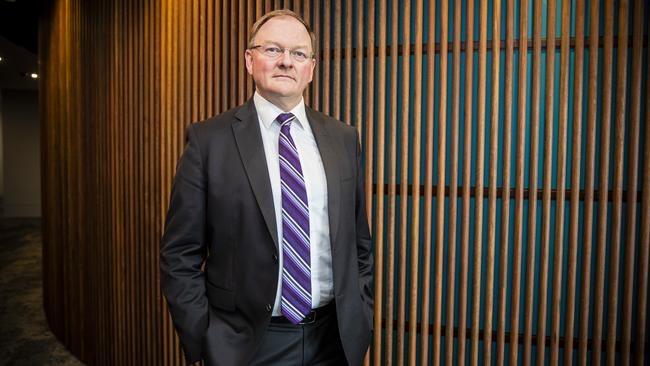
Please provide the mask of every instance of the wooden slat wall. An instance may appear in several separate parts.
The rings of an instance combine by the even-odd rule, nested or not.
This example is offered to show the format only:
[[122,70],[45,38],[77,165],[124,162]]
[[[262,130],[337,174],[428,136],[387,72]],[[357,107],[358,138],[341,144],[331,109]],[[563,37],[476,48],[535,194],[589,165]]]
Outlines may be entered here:
[[319,35],[318,64],[311,87],[305,92],[306,103],[357,127],[366,157],[366,193],[368,213],[375,240],[375,332],[367,362],[376,365],[483,364],[646,364],[648,360],[648,284],[650,233],[650,112],[648,27],[650,8],[645,0],[593,1],[436,0],[422,1],[264,0],[108,1],[57,0],[45,3],[40,34],[44,233],[44,291],[46,315],[53,331],[84,363],[102,365],[182,365],[183,357],[159,288],[158,251],[175,164],[184,146],[184,126],[239,105],[252,94],[255,85],[245,71],[243,53],[252,21],[270,9],[290,8],[305,16]]

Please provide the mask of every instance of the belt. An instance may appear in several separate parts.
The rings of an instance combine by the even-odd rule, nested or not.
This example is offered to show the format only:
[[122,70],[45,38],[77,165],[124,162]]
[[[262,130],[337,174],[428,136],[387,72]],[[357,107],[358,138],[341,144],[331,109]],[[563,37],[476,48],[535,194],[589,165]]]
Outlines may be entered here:
[[[297,324],[301,325],[306,324],[310,324],[314,323],[318,319],[330,314],[334,311],[335,307],[334,305],[334,301],[332,301],[325,306],[314,309],[308,314],[305,317],[302,321]],[[271,323],[280,324],[294,324],[284,316],[272,316],[271,319]]]

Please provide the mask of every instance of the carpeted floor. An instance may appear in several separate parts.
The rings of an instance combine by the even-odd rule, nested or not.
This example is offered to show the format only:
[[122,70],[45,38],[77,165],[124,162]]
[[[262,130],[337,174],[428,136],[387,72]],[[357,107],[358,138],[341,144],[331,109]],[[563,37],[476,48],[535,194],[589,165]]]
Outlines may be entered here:
[[84,365],[72,356],[50,331],[46,321],[42,305],[42,260],[40,219],[14,219],[0,218],[0,365]]

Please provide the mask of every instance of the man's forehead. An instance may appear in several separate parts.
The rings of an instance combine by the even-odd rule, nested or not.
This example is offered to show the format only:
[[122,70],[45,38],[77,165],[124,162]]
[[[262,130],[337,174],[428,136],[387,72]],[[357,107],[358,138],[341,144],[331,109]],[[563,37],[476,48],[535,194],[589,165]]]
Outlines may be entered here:
[[303,24],[295,18],[288,16],[279,16],[270,19],[260,27],[258,32],[255,37],[257,42],[275,43],[284,46],[288,45],[283,43],[292,43],[291,46],[301,46],[308,47],[311,43],[311,39],[307,30]]

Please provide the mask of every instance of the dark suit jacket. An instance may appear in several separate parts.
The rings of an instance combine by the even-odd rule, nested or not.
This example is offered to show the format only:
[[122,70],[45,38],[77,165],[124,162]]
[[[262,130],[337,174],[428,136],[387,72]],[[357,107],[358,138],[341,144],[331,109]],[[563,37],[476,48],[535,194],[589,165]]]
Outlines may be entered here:
[[[257,114],[252,99],[244,104],[208,120],[188,126],[186,133],[186,147],[177,165],[160,253],[161,286],[188,362],[194,362],[202,358],[210,365],[245,365],[250,361],[269,323],[278,285],[278,241],[273,199]],[[358,135],[355,129],[307,107],[306,112],[321,155],[327,179],[328,202],[334,290],[339,331],[347,360],[352,365],[361,364],[370,341],[373,312],[371,238],[367,222],[364,198],[364,173]]]

